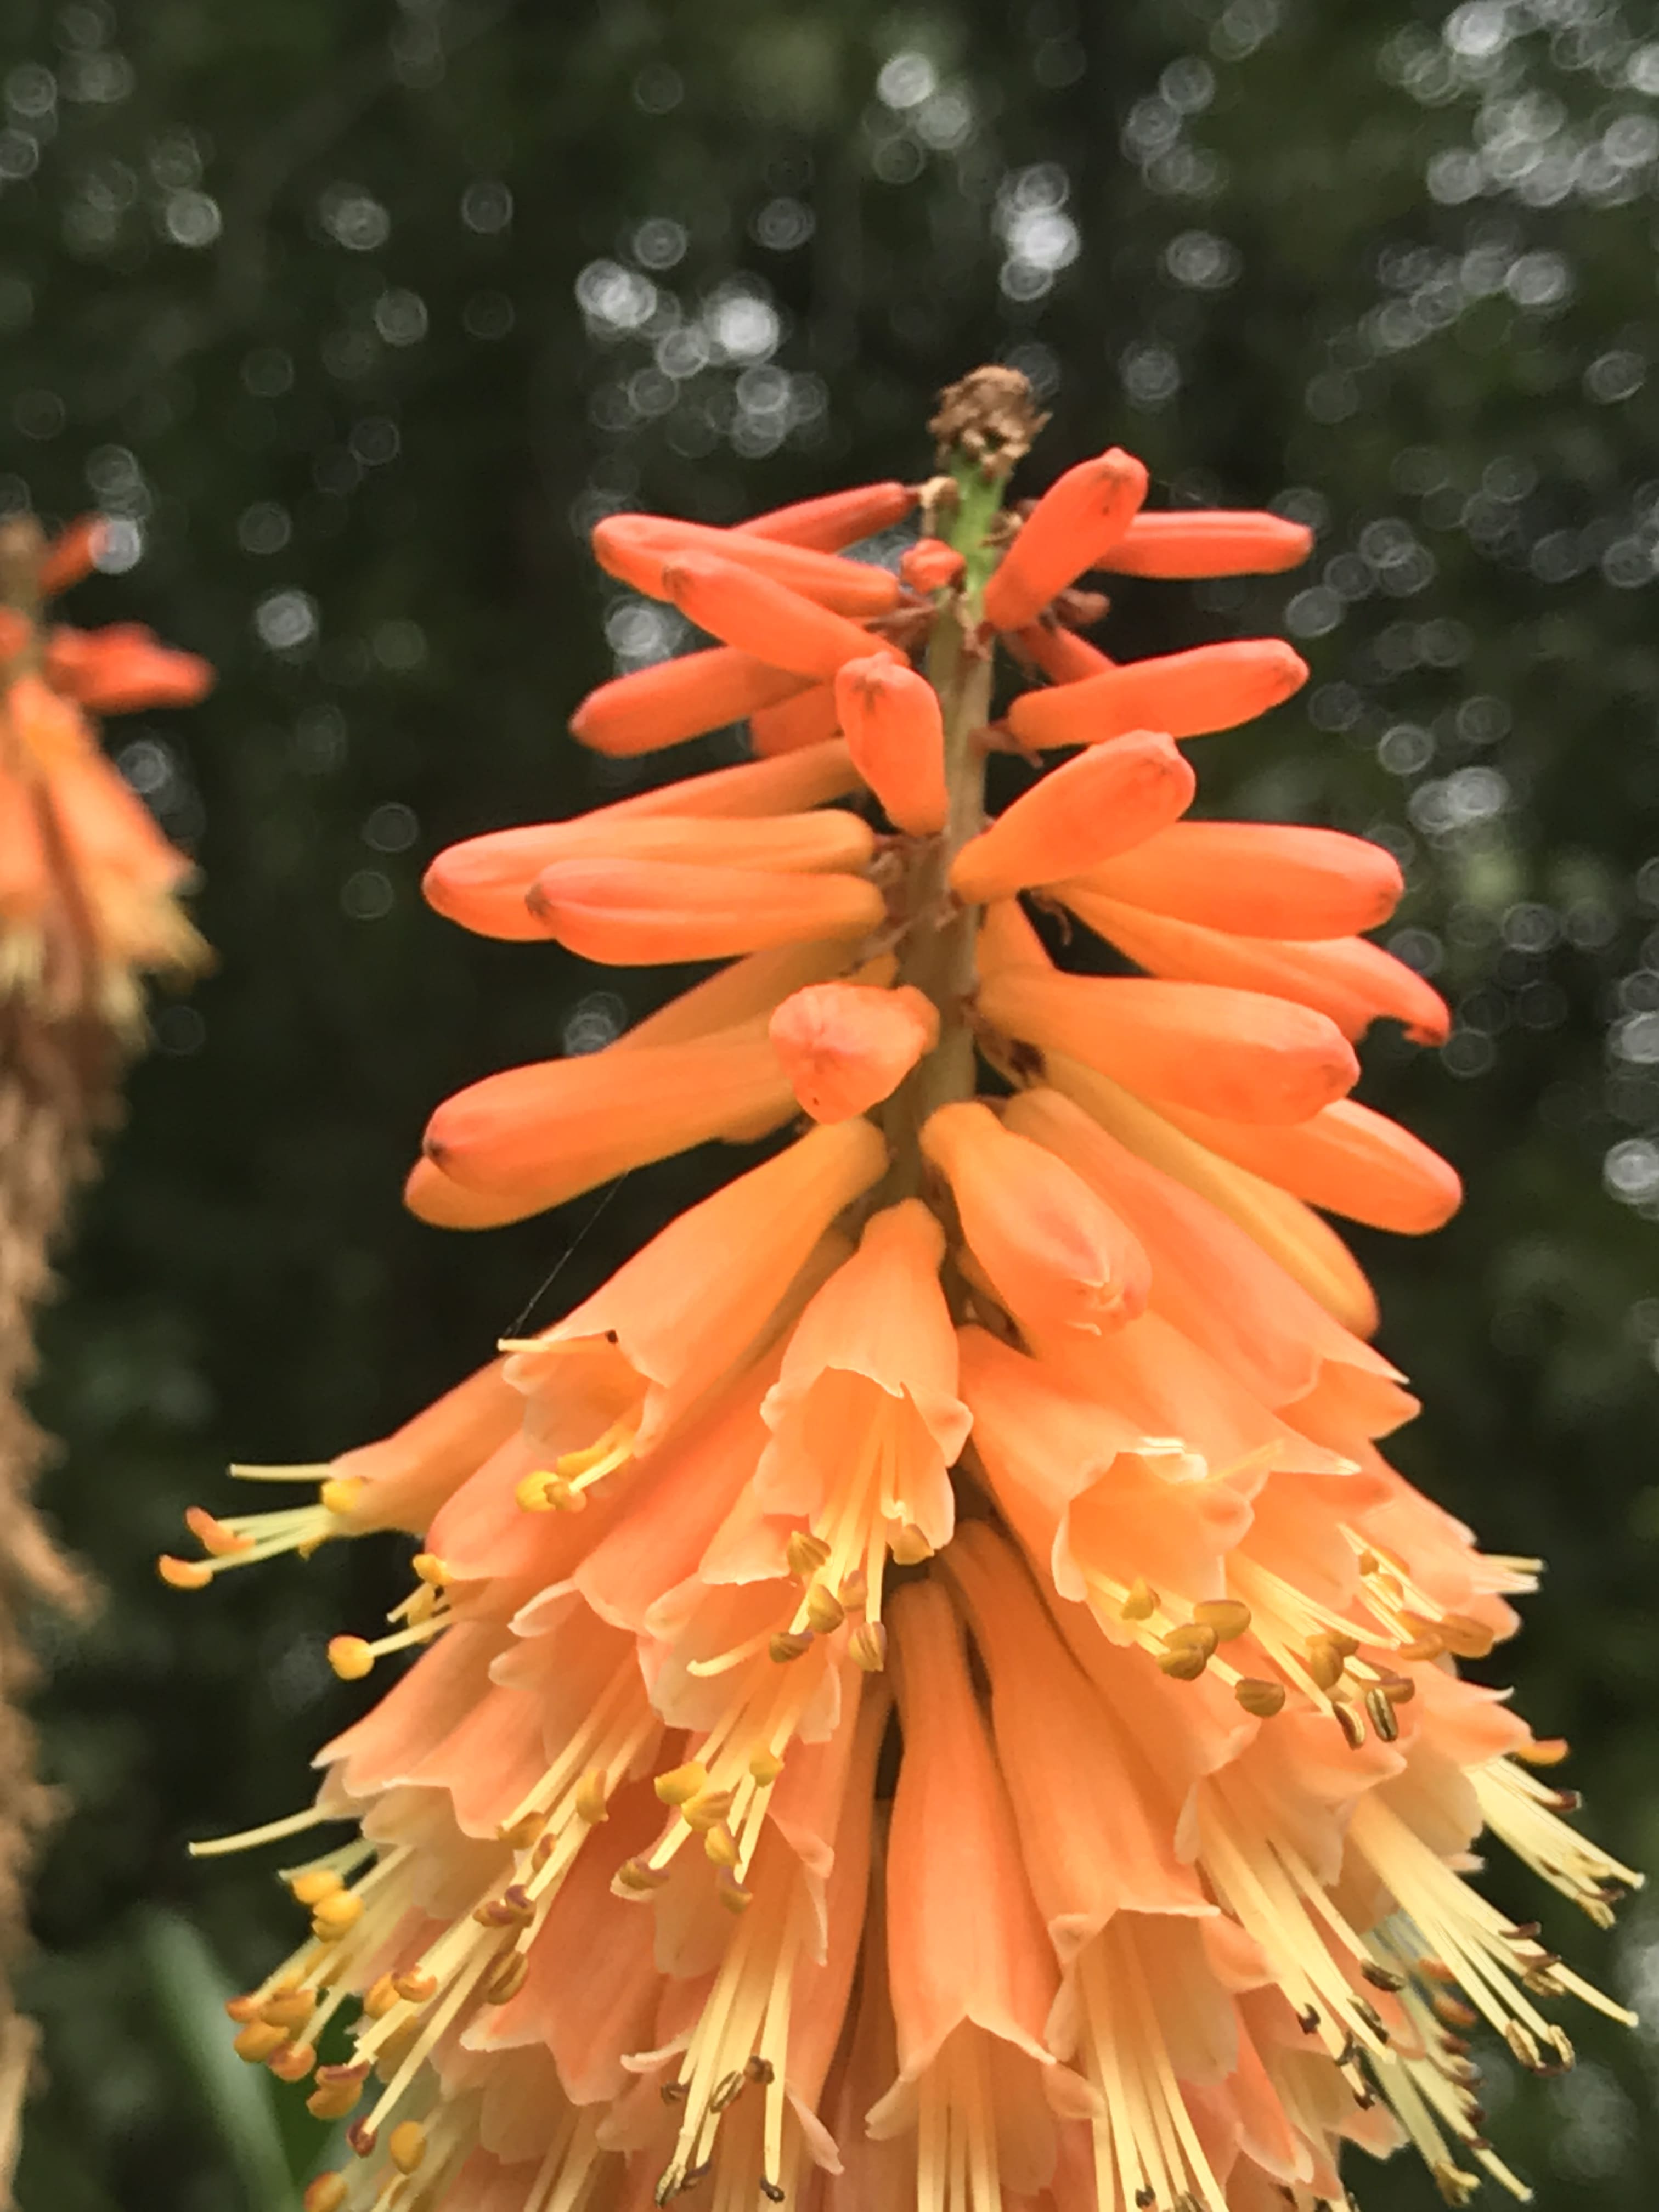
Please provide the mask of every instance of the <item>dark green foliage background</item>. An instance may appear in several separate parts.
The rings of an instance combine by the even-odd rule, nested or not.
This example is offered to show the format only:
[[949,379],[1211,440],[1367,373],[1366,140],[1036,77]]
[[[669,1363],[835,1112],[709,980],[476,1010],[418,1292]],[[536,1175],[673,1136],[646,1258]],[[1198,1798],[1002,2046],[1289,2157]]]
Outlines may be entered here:
[[[398,1563],[370,1544],[172,1596],[149,1569],[189,1502],[227,1503],[226,1460],[319,1458],[383,1431],[478,1362],[565,1258],[540,1317],[579,1295],[732,1156],[636,1175],[572,1255],[592,1203],[491,1238],[444,1237],[401,1216],[398,1185],[431,1105],[473,1075],[557,1048],[574,1007],[597,990],[643,1011],[671,979],[593,974],[556,951],[468,942],[419,903],[423,859],[479,828],[571,811],[623,788],[562,734],[573,702],[613,666],[578,526],[617,503],[726,518],[828,484],[927,469],[922,421],[940,381],[1010,351],[1057,386],[1029,487],[1109,441],[1133,445],[1169,496],[1259,503],[1300,486],[1325,525],[1315,574],[1234,590],[1126,590],[1103,636],[1125,652],[1292,623],[1316,669],[1304,701],[1201,749],[1205,805],[1370,829],[1408,854],[1412,939],[1460,1009],[1445,1054],[1375,1047],[1365,1095],[1403,1113],[1470,1176],[1467,1212],[1427,1248],[1363,1240],[1386,1307],[1385,1340],[1429,1401],[1405,1458],[1498,1550],[1547,1553],[1552,1571],[1511,1661],[1539,1727],[1570,1730],[1598,1832],[1638,1861],[1657,1844],[1654,1472],[1659,1099],[1659,792],[1656,233],[1659,46],[1642,2],[1402,0],[725,1],[450,6],[442,0],[1,0],[0,500],[64,517],[98,500],[143,525],[143,560],[76,596],[76,619],[145,618],[223,672],[206,707],[109,739],[203,870],[199,913],[220,965],[185,1004],[165,1003],[46,1329],[40,1409],[66,1444],[48,1504],[108,1595],[84,1630],[43,1622],[45,1756],[75,1804],[43,1869],[27,1996],[47,2033],[20,2192],[26,2212],[275,2212],[319,2151],[292,2097],[274,2136],[258,2075],[222,2087],[190,2037],[193,1973],[252,1980],[294,1927],[265,1860],[191,1865],[183,1842],[299,1804],[312,1749],[366,1699],[326,1674],[321,1640],[387,1602]],[[1493,2128],[1554,2212],[1651,2202],[1653,2042],[1581,2023],[1586,2063],[1563,2082],[1519,2087],[1493,2062]],[[655,278],[692,327],[712,295],[792,382],[732,363],[653,382],[637,257],[681,245]],[[1636,1905],[1610,1943],[1553,1920],[1575,1962],[1659,2011],[1659,1926]],[[1353,2177],[1367,2207],[1428,2203],[1428,2178],[1405,2162]]]

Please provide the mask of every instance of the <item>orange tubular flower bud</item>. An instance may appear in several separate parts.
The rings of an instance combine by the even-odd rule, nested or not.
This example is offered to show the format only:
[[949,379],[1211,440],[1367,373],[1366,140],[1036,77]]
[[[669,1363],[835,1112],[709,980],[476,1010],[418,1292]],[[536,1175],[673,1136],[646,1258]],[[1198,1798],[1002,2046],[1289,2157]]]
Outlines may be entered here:
[[960,580],[965,571],[965,556],[938,538],[924,538],[908,549],[901,557],[899,574],[903,583],[918,592],[929,593],[948,588]]
[[629,757],[667,747],[739,720],[805,688],[807,678],[747,653],[720,647],[694,652],[630,672],[596,688],[579,705],[568,726],[580,743],[614,757]]
[[118,623],[92,633],[61,627],[48,635],[44,672],[50,686],[96,713],[107,714],[197,703],[212,688],[216,672],[201,657],[160,645],[147,627]]
[[1208,1148],[1309,1203],[1372,1226],[1408,1235],[1427,1234],[1444,1224],[1462,1203],[1462,1182],[1450,1164],[1398,1124],[1354,1101],[1344,1099],[1328,1106],[1298,1127],[1267,1128],[1182,1108],[1167,1109],[1170,1120]]
[[646,964],[722,958],[782,944],[822,939],[859,939],[878,927],[886,913],[881,891],[862,877],[842,872],[799,874],[763,868],[706,866],[673,861],[595,859],[562,860],[541,872],[528,894],[528,904],[550,935],[584,957],[608,964]]
[[527,825],[471,838],[441,852],[428,868],[422,890],[434,910],[481,934],[520,941],[542,941],[546,933],[525,909],[525,896],[538,873],[557,857],[618,851],[618,835],[630,835],[635,824],[663,816],[710,821],[758,820],[811,808],[857,789],[860,781],[845,744],[833,743],[808,747],[789,761],[751,763],[682,781],[564,822]]
[[1025,887],[1058,881],[1073,872],[1073,862],[1091,868],[1164,830],[1186,811],[1196,792],[1196,777],[1171,738],[1158,732],[1137,732],[1112,745],[1082,754],[1045,776],[983,832],[960,848],[950,871],[951,888],[966,903],[980,903],[1009,896]]
[[1085,887],[1109,899],[1216,930],[1278,939],[1324,939],[1362,933],[1379,927],[1391,916],[1405,888],[1399,865],[1384,848],[1368,840],[1327,830],[1253,823],[1206,822],[1176,824],[1090,872]]
[[1304,525],[1264,512],[1197,510],[1139,514],[1099,565],[1116,573],[1164,579],[1187,579],[1280,572],[1302,564],[1314,549],[1314,533]]
[[1090,927],[1108,939],[1152,976],[1260,992],[1316,1008],[1330,1018],[1351,1041],[1358,1041],[1376,1018],[1389,1017],[1401,1022],[1414,1042],[1438,1044],[1450,1033],[1451,1017],[1443,1000],[1420,975],[1381,947],[1355,936],[1306,943],[1235,935],[1155,915],[1097,896],[1076,883],[1057,885],[1054,894]]
[[408,1212],[428,1226],[456,1231],[481,1231],[501,1226],[525,1218],[526,1207],[516,1192],[507,1195],[478,1193],[453,1182],[427,1158],[418,1159],[404,1181],[402,1200]]
[[854,623],[769,577],[713,554],[692,552],[678,554],[663,567],[663,581],[671,599],[692,623],[732,647],[812,681],[831,680],[843,663],[877,650],[877,641]]
[[1366,1278],[1334,1231],[1301,1200],[1200,1145],[1165,1116],[1093,1069],[1063,1054],[1046,1054],[1047,1081],[1087,1112],[1137,1157],[1185,1185],[1232,1220],[1341,1322],[1362,1338],[1373,1335],[1380,1322],[1376,1304]]
[[39,586],[43,598],[55,597],[88,574],[94,568],[108,526],[104,515],[94,514],[79,517],[64,529],[46,550],[39,574]]
[[886,1097],[939,1040],[939,1011],[923,994],[911,986],[890,991],[846,981],[810,985],[784,1001],[772,1017],[769,1035],[802,1109],[820,1122],[836,1122],[866,1111]]
[[1303,1122],[1352,1089],[1359,1071],[1352,1047],[1328,1017],[1289,1001],[1209,985],[1139,979],[1093,979],[1032,969],[1008,969],[984,978],[979,994],[979,1012],[994,1028],[1042,1048],[1063,1052],[1152,1099],[1247,1122]]
[[839,716],[833,684],[817,684],[774,707],[758,709],[750,717],[751,740],[755,752],[763,758],[779,757],[835,738],[839,732]]
[[1031,624],[1015,631],[1012,641],[1021,652],[1055,684],[1073,684],[1112,671],[1118,664],[1071,629],[1045,624]]
[[1142,463],[1115,447],[1066,471],[1038,501],[988,582],[984,595],[985,619],[998,629],[1015,630],[1032,623],[1054,596],[1101,559],[1122,536],[1145,500],[1148,478]]
[[912,836],[936,835],[945,828],[949,806],[945,776],[943,725],[938,696],[925,678],[906,665],[883,656],[869,655],[849,661],[836,677],[836,698],[853,761],[897,828]]
[[517,1200],[516,1218],[544,1210],[634,1167],[722,1134],[730,1126],[747,1127],[775,1108],[781,1121],[794,1111],[794,1100],[759,1022],[684,1044],[530,1065],[493,1076],[456,1094],[438,1109],[428,1123],[422,1147],[428,1158],[447,1180],[484,1194]]
[[920,489],[892,480],[854,487],[798,502],[755,516],[737,526],[732,534],[760,538],[823,551],[836,551],[892,526],[913,512]]
[[1139,728],[1164,729],[1178,739],[1230,729],[1264,714],[1302,687],[1310,672],[1292,647],[1277,639],[1252,639],[1199,647],[1119,667],[1089,679],[1021,695],[1012,702],[1006,720],[1019,742],[1038,749],[1099,743]]
[[592,541],[601,568],[647,594],[661,599],[672,596],[664,570],[684,554],[708,554],[765,576],[820,605],[848,616],[866,617],[890,612],[901,602],[898,580],[885,569],[757,536],[655,516],[628,514],[609,518],[596,526]]
[[1006,1130],[988,1106],[965,1101],[938,1109],[922,1127],[922,1153],[950,1183],[969,1249],[994,1289],[1022,1326],[1045,1332],[1060,1328],[1097,1334],[1135,1318],[1145,1310],[1151,1273],[1145,1250],[1121,1219],[1073,1170],[1039,1144]]

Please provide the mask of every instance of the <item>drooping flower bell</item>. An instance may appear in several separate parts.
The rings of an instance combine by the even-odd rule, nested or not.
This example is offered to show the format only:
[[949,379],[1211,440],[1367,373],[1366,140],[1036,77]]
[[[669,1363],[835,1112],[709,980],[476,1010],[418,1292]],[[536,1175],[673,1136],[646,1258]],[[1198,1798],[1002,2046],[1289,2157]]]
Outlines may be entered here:
[[[1415,2147],[1448,2203],[1510,2172],[1485,2136],[1462,2029],[1483,2019],[1536,2071],[1571,2060],[1553,1999],[1615,2008],[1468,1885],[1469,1846],[1484,1826],[1601,1922],[1632,1875],[1567,1826],[1546,1770],[1561,1755],[1460,1668],[1508,1635],[1536,1563],[1487,1557],[1381,1454],[1417,1403],[1376,1349],[1370,1288],[1325,1213],[1423,1232],[1459,1201],[1452,1169],[1349,1094],[1374,1020],[1433,1041],[1447,1018],[1431,988],[1370,939],[1403,888],[1386,853],[1332,830],[1187,820],[1201,761],[1182,742],[1249,723],[1306,674],[1288,645],[1245,639],[1120,664],[1078,635],[1104,611],[1077,580],[1096,568],[1169,579],[1285,568],[1310,550],[1308,532],[1273,514],[1146,513],[1146,471],[1116,449],[1074,466],[1023,514],[1001,501],[1037,421],[1013,372],[986,369],[945,395],[932,483],[865,487],[721,531],[642,515],[602,523],[595,550],[631,589],[675,603],[713,641],[593,693],[572,721],[583,743],[632,755],[749,716],[757,757],[568,821],[503,830],[441,854],[427,880],[439,911],[491,937],[556,940],[591,960],[727,963],[598,1054],[491,1073],[435,1112],[407,1197],[425,1219],[472,1229],[524,1218],[711,1138],[769,1149],[635,1255],[605,1286],[381,1444],[318,1468],[241,1471],[315,1483],[316,1501],[265,1516],[191,1518],[205,1556],[162,1569],[185,1587],[270,1553],[395,1526],[418,1535],[414,1587],[383,1637],[334,1639],[343,1677],[422,1646],[378,1704],[327,1748],[315,1805],[219,1850],[346,1824],[346,1838],[287,1870],[309,1929],[234,2014],[237,2046],[347,2125],[348,2157],[311,2184],[307,2212],[626,2212],[702,2191],[720,2212],[787,2200],[817,2212],[1307,2212],[1342,2201],[1341,2152]],[[1048,954],[1025,896],[1112,945],[1126,973],[1071,975]],[[892,572],[847,550],[921,506],[921,534]],[[1030,787],[988,823],[984,764],[994,751],[1025,757]]]

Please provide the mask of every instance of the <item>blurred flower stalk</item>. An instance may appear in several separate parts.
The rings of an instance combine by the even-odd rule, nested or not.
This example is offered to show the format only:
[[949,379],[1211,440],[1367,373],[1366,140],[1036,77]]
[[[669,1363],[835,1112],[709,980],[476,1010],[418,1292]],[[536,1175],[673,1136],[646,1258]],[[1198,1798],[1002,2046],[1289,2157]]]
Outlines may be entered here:
[[[349,1824],[349,1839],[284,1871],[309,1926],[263,1984],[232,2003],[236,2045],[346,2126],[347,2160],[310,2185],[307,2212],[625,2212],[697,2191],[720,2212],[763,2202],[926,2212],[1282,2212],[1346,2204],[1339,2153],[1413,2146],[1452,2205],[1488,2178],[1526,2195],[1485,2136],[1469,2036],[1486,2027],[1537,2074],[1571,2063],[1554,1997],[1626,2015],[1467,1882],[1484,1828],[1601,1924],[1634,1876],[1567,1826],[1548,1743],[1461,1668],[1510,1634],[1537,1562],[1487,1556],[1378,1450],[1417,1405],[1379,1352],[1370,1289],[1325,1213],[1416,1235],[1439,1226],[1461,1197],[1447,1163],[1349,1095],[1373,1020],[1438,1042],[1449,1018],[1430,985],[1370,941],[1403,888],[1387,852],[1330,830],[1188,818],[1197,779],[1183,746],[1266,713],[1307,674],[1287,644],[1251,638],[1120,665],[1081,635],[1107,612],[1088,571],[1176,579],[1284,569],[1306,556],[1308,532],[1273,514],[1147,511],[1145,468],[1116,449],[1070,468],[1036,504],[1007,505],[1008,477],[1042,423],[1018,374],[983,369],[943,396],[932,482],[867,485],[725,528],[617,514],[593,532],[601,566],[715,641],[600,687],[576,711],[576,737],[611,756],[650,754],[746,716],[757,757],[567,820],[473,838],[433,863],[430,902],[465,927],[611,963],[729,963],[599,1053],[491,1075],[438,1109],[407,1193],[422,1218],[473,1230],[523,1218],[697,1143],[782,1141],[670,1225],[577,1310],[502,1356],[391,1437],[323,1466],[237,1469],[314,1493],[284,1511],[191,1520],[202,1556],[161,1563],[184,1589],[274,1553],[390,1528],[417,1538],[411,1589],[380,1635],[333,1639],[341,1677],[418,1652],[379,1704],[325,1749],[316,1804],[216,1850]],[[1056,965],[1021,901],[1100,940],[1093,974]],[[920,509],[921,533],[892,573],[846,551]],[[988,763],[1019,793],[987,820]]]
[[[33,1672],[25,1626],[32,1606],[78,1607],[87,1595],[77,1572],[56,1548],[29,1500],[49,1445],[23,1402],[35,1366],[33,1317],[51,1287],[51,1259],[75,1190],[94,1170],[95,1138],[115,1118],[120,1070],[143,1038],[141,976],[152,970],[184,977],[203,966],[207,951],[177,902],[191,869],[101,750],[96,715],[198,701],[212,680],[204,661],[164,647],[137,624],[88,631],[48,622],[50,602],[93,568],[104,525],[88,517],[49,544],[33,516],[0,521],[0,1765],[7,1782],[0,1818],[0,1971],[16,1959],[25,1936],[24,1884],[33,1841],[51,1814],[51,1793],[33,1778],[33,1739],[22,1704]],[[9,2185],[33,2035],[0,1993],[0,2197]]]

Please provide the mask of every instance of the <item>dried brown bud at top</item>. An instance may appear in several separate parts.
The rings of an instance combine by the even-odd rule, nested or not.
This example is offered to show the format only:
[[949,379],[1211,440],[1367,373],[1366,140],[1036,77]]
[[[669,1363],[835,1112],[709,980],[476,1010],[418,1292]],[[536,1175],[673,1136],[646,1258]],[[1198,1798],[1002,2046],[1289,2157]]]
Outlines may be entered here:
[[959,453],[977,463],[988,477],[1004,479],[1025,453],[1050,418],[1036,408],[1029,380],[1017,369],[986,364],[941,392],[939,410],[927,427],[937,441],[941,464]]

